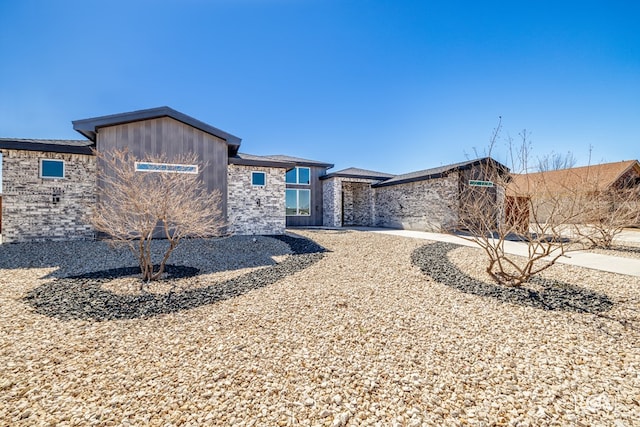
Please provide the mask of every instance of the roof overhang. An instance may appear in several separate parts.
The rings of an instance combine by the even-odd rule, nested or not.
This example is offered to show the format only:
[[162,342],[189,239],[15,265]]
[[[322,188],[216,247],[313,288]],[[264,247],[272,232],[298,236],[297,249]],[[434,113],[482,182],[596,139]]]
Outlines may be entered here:
[[295,168],[296,164],[294,163],[278,161],[265,159],[266,160],[256,159],[250,159],[235,157],[229,157],[229,164],[232,164],[246,166],[266,167],[275,168],[282,168],[288,170]]
[[378,181],[382,181],[387,180],[393,177],[385,177],[370,175],[360,175],[336,172],[325,175],[319,177],[320,180],[324,180],[334,178],[342,178],[361,179],[365,179]]
[[229,147],[230,154],[235,154],[241,143],[241,138],[235,136],[166,106],[155,108],[135,111],[72,121],[74,129],[92,141],[96,141],[97,134],[100,128],[140,121],[164,117],[169,117],[226,141]]
[[0,148],[5,149],[33,151],[49,152],[71,154],[94,155],[93,149],[94,145],[90,144],[85,145],[75,144],[67,144],[38,142],[15,140],[10,140],[4,139],[0,141]]

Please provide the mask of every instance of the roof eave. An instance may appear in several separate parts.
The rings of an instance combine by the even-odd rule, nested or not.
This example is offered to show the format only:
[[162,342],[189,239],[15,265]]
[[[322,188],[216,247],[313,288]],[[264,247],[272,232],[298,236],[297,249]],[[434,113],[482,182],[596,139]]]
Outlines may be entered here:
[[51,152],[67,154],[71,154],[94,155],[93,145],[81,146],[70,145],[52,144],[15,141],[2,141],[0,144],[0,148],[5,149],[32,151]]
[[348,174],[334,173],[324,175],[319,178],[322,180],[324,180],[338,177],[341,178],[365,179],[383,181],[391,179],[393,177],[368,176],[370,175],[356,175]]
[[445,177],[449,173],[440,173],[436,174],[433,174],[425,176],[416,177],[399,180],[390,182],[386,181],[379,183],[373,184],[372,187],[376,187],[374,188],[389,186],[404,184],[421,181],[440,178]]
[[295,168],[295,163],[271,161],[269,160],[247,159],[229,157],[229,164],[233,164],[245,166],[267,167],[278,168],[282,168],[288,170]]
[[217,137],[225,140],[232,150],[237,150],[241,143],[241,138],[228,133],[169,107],[161,107],[116,114],[72,121],[74,129],[94,142],[99,128],[164,117],[169,117]]

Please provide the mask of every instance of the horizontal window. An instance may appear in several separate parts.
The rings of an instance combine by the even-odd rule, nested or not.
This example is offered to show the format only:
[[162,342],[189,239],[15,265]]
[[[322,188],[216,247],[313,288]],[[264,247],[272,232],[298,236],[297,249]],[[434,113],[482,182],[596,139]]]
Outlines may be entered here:
[[65,165],[63,160],[45,159],[40,159],[40,178],[51,179],[60,179],[64,178],[65,174]]
[[252,185],[255,186],[265,186],[266,182],[266,173],[264,172],[252,172]]
[[286,189],[286,216],[310,216],[310,190],[304,189]]
[[173,173],[177,173],[198,174],[198,165],[171,164],[161,163],[139,162],[135,162],[135,170],[138,172],[158,172]]
[[296,167],[290,170],[286,174],[286,183],[291,184],[295,184],[310,185],[310,168],[306,167]]

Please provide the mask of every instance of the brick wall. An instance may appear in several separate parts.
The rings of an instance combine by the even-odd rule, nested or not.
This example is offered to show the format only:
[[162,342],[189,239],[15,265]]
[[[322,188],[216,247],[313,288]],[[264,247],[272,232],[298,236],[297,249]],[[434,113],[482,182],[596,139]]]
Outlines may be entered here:
[[458,173],[452,173],[448,177],[375,188],[374,223],[377,226],[428,231],[441,231],[457,225],[458,217]]
[[[231,231],[237,234],[247,235],[258,234],[283,234],[285,230],[286,219],[285,212],[285,169],[248,166],[229,164],[228,169],[228,216]],[[264,187],[253,186],[251,180],[253,171],[266,173],[266,182]]]
[[[94,235],[93,229],[85,220],[95,202],[95,187],[96,165],[94,156],[17,150],[2,150],[3,155],[2,174],[3,183],[2,206],[2,237],[4,242],[14,242],[56,240],[93,239]],[[57,180],[39,178],[39,159],[60,159],[65,161],[65,178]]]

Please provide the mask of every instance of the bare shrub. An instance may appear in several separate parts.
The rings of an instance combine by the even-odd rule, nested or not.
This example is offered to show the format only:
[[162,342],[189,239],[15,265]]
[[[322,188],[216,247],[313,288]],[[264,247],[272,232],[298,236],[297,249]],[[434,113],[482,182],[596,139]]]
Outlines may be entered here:
[[[163,274],[168,258],[183,238],[213,237],[222,235],[226,227],[221,208],[221,195],[219,191],[209,192],[198,173],[152,172],[135,171],[135,163],[139,161],[161,164],[197,165],[199,173],[203,168],[195,154],[186,154],[168,162],[164,156],[150,156],[143,159],[138,159],[125,149],[102,153],[96,152],[98,163],[98,200],[93,213],[89,220],[98,232],[105,233],[113,243],[126,245],[138,260],[140,266],[143,283],[159,279]],[[167,247],[156,269],[152,258],[152,242],[154,238],[166,239]]]
[[[517,146],[508,137],[509,163],[510,173],[506,173],[491,162],[483,163],[484,170],[480,172],[485,183],[481,185],[465,185],[461,192],[459,225],[465,232],[461,237],[474,242],[483,249],[487,257],[487,273],[498,283],[510,286],[519,286],[527,282],[535,275],[549,268],[568,251],[578,247],[565,237],[568,227],[580,214],[579,204],[571,192],[556,192],[548,183],[544,172],[537,174],[535,182],[527,175],[531,146],[528,135],[525,129],[520,134],[521,141]],[[506,247],[512,240],[522,242],[525,249],[516,255],[508,253]],[[501,133],[501,120],[491,135],[488,152],[489,157]]]
[[604,189],[592,188],[583,195],[584,205],[579,223],[574,226],[575,234],[586,241],[590,248],[610,248],[613,244],[616,237],[627,227],[634,226],[640,222],[640,193],[638,188],[612,188]]

